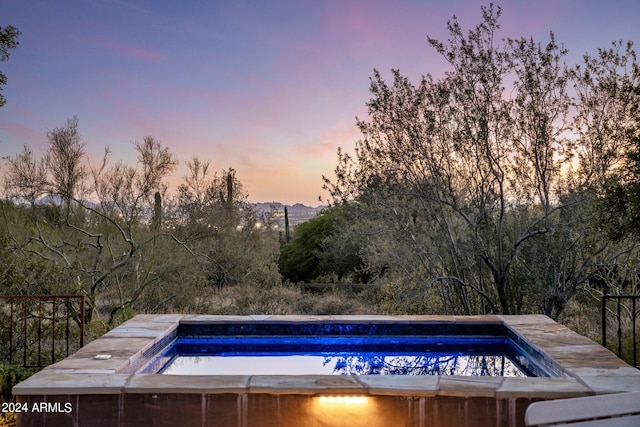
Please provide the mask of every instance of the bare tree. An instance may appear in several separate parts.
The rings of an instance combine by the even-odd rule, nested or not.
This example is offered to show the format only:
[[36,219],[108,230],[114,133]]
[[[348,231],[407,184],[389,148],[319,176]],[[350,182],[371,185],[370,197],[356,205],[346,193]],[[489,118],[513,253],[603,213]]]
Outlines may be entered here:
[[166,192],[166,186],[163,181],[166,176],[174,170],[178,162],[167,147],[162,147],[161,143],[150,136],[145,136],[142,143],[134,142],[134,146],[138,152],[138,163],[141,169],[140,173],[136,180],[137,188],[140,196],[150,200],[152,195],[157,191],[162,192]]
[[[209,163],[195,158],[188,165],[191,172],[185,177],[185,181],[178,189],[178,218],[175,232],[179,239],[189,246],[196,256],[201,269],[205,274],[209,283],[218,289],[227,285],[241,282],[243,277],[256,272],[252,267],[257,260],[266,253],[275,254],[276,247],[270,244],[277,241],[270,233],[271,218],[260,218],[248,200],[248,196],[234,169],[230,168],[216,173],[210,178],[208,174]],[[263,263],[276,270],[274,257]]]
[[45,162],[37,160],[29,147],[25,145],[21,153],[12,158],[7,158],[8,162],[8,169],[4,175],[4,184],[6,194],[11,198],[15,198],[22,201],[27,201],[33,208],[37,200],[46,193],[47,185],[47,172]]
[[[63,126],[48,132],[49,148],[43,162],[38,162],[27,148],[14,159],[10,159],[10,168],[5,180],[8,190],[30,201],[35,221],[27,239],[15,233],[12,238],[16,251],[36,256],[70,274],[75,280],[67,285],[70,291],[83,292],[94,309],[89,314],[90,319],[95,313],[103,313],[106,304],[111,306],[108,318],[113,321],[115,315],[140,303],[149,287],[170,272],[167,254],[159,255],[167,244],[179,250],[185,247],[161,227],[161,203],[156,203],[154,195],[167,190],[165,179],[178,163],[168,149],[151,137],[145,137],[143,143],[133,143],[139,155],[136,168],[120,162],[109,167],[110,150],[106,149],[101,166],[94,168],[88,166],[84,157],[84,146],[78,133],[78,120],[75,116]],[[37,198],[45,192],[61,197],[64,221],[49,223],[40,217],[42,209],[36,209]],[[89,175],[93,181],[91,188],[87,183]],[[150,226],[152,212],[155,226]],[[57,209],[54,197],[52,209]]]
[[154,209],[156,192],[163,196],[167,190],[165,179],[177,167],[178,162],[168,148],[162,146],[160,142],[150,136],[146,136],[142,143],[134,142],[133,144],[138,154],[138,161],[135,167],[119,162],[109,168],[108,164],[111,152],[106,150],[100,168],[92,169],[93,183],[94,190],[100,202],[102,212],[116,213],[121,218],[130,226],[138,222],[143,214],[150,212]]
[[65,204],[67,216],[72,202],[84,189],[84,181],[88,176],[87,170],[82,160],[85,155],[84,144],[81,139],[78,129],[78,118],[75,116],[66,122],[64,126],[55,128],[47,133],[49,147],[46,154],[45,159],[50,177],[50,191],[54,194],[60,196]]
[[196,203],[200,203],[204,202],[204,200],[207,188],[210,184],[209,177],[210,160],[202,161],[196,156],[186,163],[190,173],[184,177],[184,184],[187,190],[192,193],[192,197]]
[[[111,165],[111,151],[107,148],[100,163],[93,166],[83,156],[84,148],[78,133],[76,118],[49,132],[50,146],[44,161],[38,161],[27,148],[10,161],[5,183],[8,192],[30,201],[31,207],[3,203],[0,239],[4,249],[13,255],[9,264],[39,267],[41,272],[29,276],[27,266],[13,271],[0,269],[0,277],[19,277],[21,289],[63,290],[67,293],[85,293],[89,306],[88,319],[108,326],[137,312],[207,309],[211,286],[245,282],[264,284],[278,283],[280,277],[276,265],[278,240],[268,227],[257,227],[261,223],[248,201],[248,197],[233,169],[208,176],[209,162],[191,161],[192,174],[187,181],[189,189],[172,198],[166,179],[178,163],[169,149],[153,137],[145,137],[142,143],[132,143],[138,157],[135,166],[120,162]],[[56,272],[57,281],[23,285],[28,277],[47,278],[47,272]],[[196,216],[188,217],[183,201],[192,203]],[[47,203],[38,203],[38,197],[48,193],[60,196],[47,199]],[[22,214],[29,209],[33,216]],[[182,199],[190,191],[195,192]]]

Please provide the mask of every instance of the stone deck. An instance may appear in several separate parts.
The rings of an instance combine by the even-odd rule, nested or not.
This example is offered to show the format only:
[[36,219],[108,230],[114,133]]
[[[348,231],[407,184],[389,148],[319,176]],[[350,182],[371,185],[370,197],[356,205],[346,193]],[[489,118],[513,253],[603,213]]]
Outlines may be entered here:
[[[194,315],[139,315],[84,347],[71,356],[49,367],[14,387],[13,392],[21,402],[31,405],[46,402],[70,404],[74,409],[69,413],[50,411],[20,414],[18,426],[65,425],[111,426],[162,425],[204,426],[208,425],[251,426],[349,426],[488,425],[523,425],[525,408],[533,401],[640,390],[640,371],[628,365],[603,347],[544,316],[216,316]],[[180,322],[249,322],[342,322],[363,321],[448,323],[453,322],[503,323],[562,367],[564,376],[551,378],[366,376],[184,376],[144,375],[132,373],[158,341],[175,330]],[[328,408],[319,402],[319,397],[328,395],[357,395],[366,397],[365,403],[342,408]],[[98,360],[96,355],[110,354],[110,359]]]

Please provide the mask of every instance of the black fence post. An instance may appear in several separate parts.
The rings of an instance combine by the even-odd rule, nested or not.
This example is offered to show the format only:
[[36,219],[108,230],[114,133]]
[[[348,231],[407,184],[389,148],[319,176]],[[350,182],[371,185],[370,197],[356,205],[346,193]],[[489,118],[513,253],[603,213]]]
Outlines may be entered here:
[[632,298],[632,323],[633,345],[633,365],[638,368],[637,359],[637,350],[636,335],[637,337],[636,330],[636,298]]
[[[627,354],[634,366],[639,368],[637,354],[638,341],[636,324],[639,313],[637,309],[636,300],[640,299],[640,295],[610,295],[604,294],[601,299],[602,319],[602,344],[606,349],[607,345],[607,304],[608,300],[616,300],[616,307],[615,311],[611,311],[612,315],[616,316],[617,320],[617,355],[622,358],[623,354],[623,334],[622,329],[623,323],[622,314],[623,300],[631,300],[631,305],[630,316],[632,337],[631,338],[632,348],[631,355]],[[625,311],[629,307],[625,305]]]
[[601,307],[602,313],[602,343],[603,347],[607,347],[606,326],[606,312],[607,294],[602,295],[602,309]]

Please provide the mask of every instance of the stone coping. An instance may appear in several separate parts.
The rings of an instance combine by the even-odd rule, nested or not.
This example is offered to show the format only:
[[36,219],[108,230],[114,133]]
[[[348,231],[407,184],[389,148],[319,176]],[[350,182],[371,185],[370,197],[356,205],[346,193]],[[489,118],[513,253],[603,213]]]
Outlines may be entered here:
[[[139,315],[88,344],[69,357],[44,369],[12,388],[15,396],[39,395],[154,394],[294,394],[303,395],[346,394],[390,396],[441,396],[490,397],[498,399],[526,398],[549,399],[640,390],[640,370],[626,364],[607,349],[542,315],[506,316],[283,316],[226,316],[169,314],[165,315]],[[463,323],[502,323],[560,366],[565,376],[545,378],[470,377],[456,376],[387,376],[363,375],[341,376],[323,375],[197,376],[172,376],[153,374],[124,374],[132,366],[137,366],[144,354],[153,350],[160,340],[175,331],[179,323],[219,322],[313,322],[336,323],[341,322],[364,323],[370,322]],[[111,358],[104,360],[95,359],[101,354],[110,354]]]

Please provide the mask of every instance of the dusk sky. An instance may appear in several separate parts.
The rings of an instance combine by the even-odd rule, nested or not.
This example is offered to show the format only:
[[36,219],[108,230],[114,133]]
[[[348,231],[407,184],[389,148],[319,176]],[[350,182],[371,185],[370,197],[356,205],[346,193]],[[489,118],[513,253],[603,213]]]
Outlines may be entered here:
[[[481,21],[480,6],[489,1],[436,0],[350,1],[264,0],[260,1],[76,0],[0,0],[0,26],[15,25],[22,33],[19,46],[0,67],[9,79],[2,91],[8,103],[0,109],[0,156],[15,156],[26,143],[40,156],[46,148],[46,132],[76,115],[91,162],[95,165],[107,145],[113,150],[113,161],[122,160],[134,165],[136,154],[131,143],[151,134],[171,149],[181,163],[170,179],[174,186],[186,173],[185,162],[194,156],[210,160],[213,171],[233,167],[255,203],[274,201],[319,205],[318,196],[327,197],[322,188],[322,174],[332,177],[339,145],[350,153],[359,137],[354,117],[366,118],[366,103],[369,99],[369,78],[376,67],[388,78],[393,67],[417,83],[421,74],[443,75],[448,65],[428,46],[427,35],[446,41],[446,21],[456,14],[466,32]],[[503,7],[499,38],[529,36],[541,42],[548,42],[550,30],[570,51],[569,60],[576,63],[585,52],[595,53],[598,47],[608,47],[613,39],[640,41],[640,3],[636,0],[606,2],[598,0],[495,1]]]

